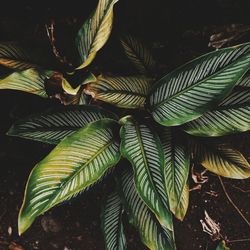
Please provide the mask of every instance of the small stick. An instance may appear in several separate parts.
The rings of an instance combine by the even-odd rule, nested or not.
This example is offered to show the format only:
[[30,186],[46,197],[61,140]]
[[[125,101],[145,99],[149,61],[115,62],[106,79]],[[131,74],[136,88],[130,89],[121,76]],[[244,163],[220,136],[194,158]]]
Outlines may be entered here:
[[250,223],[246,218],[235,204],[230,197],[227,192],[224,184],[221,177],[219,176],[218,176],[220,183],[227,198],[231,204],[236,210],[242,218],[248,225],[249,227],[250,225]]
[[250,239],[238,239],[234,240],[227,240],[228,243],[233,243],[242,242],[246,242],[250,241]]
[[49,25],[45,24],[47,25],[45,25],[48,38],[52,47],[52,50],[57,59],[63,64],[67,64],[68,63],[66,58],[61,56],[60,53],[57,48],[55,44],[56,41],[55,36],[55,22],[53,19]]

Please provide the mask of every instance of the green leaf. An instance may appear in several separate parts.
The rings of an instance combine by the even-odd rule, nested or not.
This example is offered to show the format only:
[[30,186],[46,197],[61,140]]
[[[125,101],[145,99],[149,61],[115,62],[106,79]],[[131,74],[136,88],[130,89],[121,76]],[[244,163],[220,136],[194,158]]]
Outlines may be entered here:
[[167,229],[163,229],[155,217],[153,213],[149,210],[147,206],[140,198],[136,190],[132,174],[131,172],[124,172],[121,179],[118,184],[121,186],[121,191],[123,198],[126,211],[128,214],[131,223],[136,227],[139,232],[141,240],[149,249],[154,250],[173,250],[177,248],[175,246],[173,232]]
[[83,79],[82,79],[81,83],[76,87],[75,88],[71,86],[71,85],[64,77],[62,80],[62,89],[68,94],[73,95],[77,95],[79,92],[82,85],[85,85],[89,83],[97,81],[96,80],[96,78],[94,74],[90,73]]
[[151,85],[150,79],[143,77],[139,76],[117,77],[110,77],[98,76],[97,81],[89,84],[87,86],[85,89],[85,93],[91,95],[95,99],[101,100],[112,104],[122,108],[143,108],[144,104]]
[[129,118],[127,120],[123,119],[124,123],[120,131],[121,141],[121,146],[120,146],[122,155],[130,161],[134,170],[134,177],[137,190],[140,196],[148,206],[155,214],[161,225],[170,230],[173,230],[172,225],[172,216],[168,206],[168,201],[164,183],[164,167],[165,163],[164,158],[164,154],[160,140],[157,134],[145,124],[136,122]]
[[203,167],[214,173],[225,177],[237,179],[244,179],[250,177],[250,165],[243,155],[238,151],[225,144],[214,144],[206,142],[202,140],[195,139],[193,138],[190,145],[194,153],[195,157],[201,163]]
[[11,136],[15,136],[19,137],[52,144],[57,144],[66,137],[70,135],[76,131],[92,122],[106,118],[115,118],[115,116],[111,113],[95,106],[89,106],[71,106],[51,109],[49,111],[38,114],[32,115],[28,117],[18,121],[11,127],[7,134]]
[[108,250],[125,250],[126,248],[126,240],[124,232],[124,229],[122,221],[123,206],[122,205],[121,200],[117,192],[112,192],[106,199],[104,207],[102,214],[102,228],[104,236],[105,244],[105,249]]
[[6,42],[4,43],[0,43],[0,65],[17,70],[25,70],[31,68],[36,68],[40,67],[37,65],[45,65],[50,62],[51,64],[51,59],[49,55],[46,54],[43,50],[41,54],[41,48],[34,48],[34,44],[33,46],[25,46],[19,43],[15,42]]
[[230,248],[226,246],[226,244],[224,240],[220,241],[220,242],[216,248],[216,250],[230,250]]
[[155,121],[166,126],[173,126],[182,124],[193,120],[199,117],[204,113],[214,107],[228,94],[250,67],[250,43],[246,43],[238,46],[218,50],[202,56],[178,68],[165,76],[156,83],[148,99],[149,108]]
[[150,50],[146,47],[145,46],[145,45],[135,38],[129,35],[121,39],[121,43],[124,49],[124,51],[129,60],[130,60],[138,71],[138,72],[142,74],[146,74],[154,70],[156,65],[156,63],[154,60]]
[[92,62],[95,57],[97,52],[102,48],[108,39],[110,35],[112,29],[113,17],[113,10],[114,4],[119,0],[99,0],[98,6],[95,11],[88,20],[87,19],[80,29],[76,38],[76,43],[79,53],[81,60],[81,65],[76,69],[81,69],[87,66]]
[[180,141],[176,135],[176,131],[170,128],[163,128],[160,134],[160,137],[165,155],[166,166],[165,167],[165,183],[169,201],[169,205],[172,212],[178,219],[183,220],[185,215],[188,208],[189,198],[189,193],[188,180],[190,161],[189,152],[186,147],[185,141]]
[[17,72],[15,72],[6,77],[2,79],[0,79],[0,89],[18,90],[38,95],[45,98],[48,97],[45,88],[45,81],[52,75],[52,71],[38,71],[34,69],[28,69],[23,71]]
[[184,124],[183,129],[188,133],[197,136],[222,136],[236,133],[243,132],[250,130],[250,89],[245,89],[243,90],[236,90],[223,100],[220,105],[211,111],[204,113],[201,117],[186,124]]
[[30,175],[26,186],[24,200],[19,214],[18,225],[20,235],[29,228],[35,219],[35,218],[56,205],[66,200],[71,198],[89,187],[96,182],[101,179],[110,167],[114,166],[120,160],[119,143],[116,138],[117,138],[116,132],[118,124],[114,121],[109,119],[104,119],[99,121],[93,122],[69,136],[56,146],[54,150],[45,158],[35,166]]
[[242,87],[244,87],[249,88],[250,86],[250,71],[248,71],[244,76],[237,84],[237,86]]

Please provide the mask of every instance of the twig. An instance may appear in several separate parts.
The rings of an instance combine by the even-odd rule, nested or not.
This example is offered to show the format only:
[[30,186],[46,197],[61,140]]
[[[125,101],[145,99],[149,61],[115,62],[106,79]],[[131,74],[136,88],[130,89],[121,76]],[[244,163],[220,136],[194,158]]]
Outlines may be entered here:
[[250,193],[250,190],[244,190],[239,187],[238,187],[234,185],[232,185],[230,184],[231,187],[236,189],[240,191],[241,192],[246,193]]
[[250,223],[246,218],[235,204],[230,197],[227,192],[224,184],[221,177],[219,176],[218,176],[220,183],[226,196],[228,200],[236,210],[242,218],[248,225],[249,227],[250,225]]
[[228,243],[233,243],[242,242],[246,242],[250,241],[250,239],[238,239],[234,240],[227,240]]
[[52,47],[52,50],[57,59],[63,64],[67,64],[71,65],[71,64],[67,62],[67,60],[65,56],[61,56],[61,55],[57,48],[55,44],[56,41],[55,36],[55,22],[53,19],[49,25],[46,24],[45,26],[48,38]]

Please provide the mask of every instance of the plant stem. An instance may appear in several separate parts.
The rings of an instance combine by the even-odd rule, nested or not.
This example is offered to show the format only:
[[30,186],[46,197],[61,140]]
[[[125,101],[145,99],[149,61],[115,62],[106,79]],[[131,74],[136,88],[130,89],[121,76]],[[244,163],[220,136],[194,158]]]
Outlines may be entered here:
[[242,213],[232,200],[229,195],[228,192],[227,192],[224,184],[221,177],[219,176],[218,176],[220,183],[226,196],[228,200],[236,210],[242,218],[248,225],[249,227],[250,225],[250,223]]
[[250,239],[237,239],[235,240],[227,240],[228,243],[232,243],[243,242],[250,241]]

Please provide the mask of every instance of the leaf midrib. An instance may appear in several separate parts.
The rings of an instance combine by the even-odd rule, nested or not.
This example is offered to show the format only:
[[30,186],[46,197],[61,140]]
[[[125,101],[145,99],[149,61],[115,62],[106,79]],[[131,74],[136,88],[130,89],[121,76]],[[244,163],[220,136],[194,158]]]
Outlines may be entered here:
[[[195,83],[190,85],[189,87],[185,88],[182,90],[176,93],[170,97],[166,99],[163,100],[150,108],[153,113],[157,108],[165,103],[166,103],[177,97],[182,94],[189,91],[189,90],[206,81],[218,74],[220,73],[231,66],[231,65],[240,60],[242,60],[243,57],[246,57],[246,54],[244,54],[238,58],[237,59],[226,66],[222,68],[213,74],[206,77],[199,81]],[[159,87],[161,87],[164,83],[162,83]],[[235,85],[237,82],[236,80],[236,82]],[[165,85],[166,83],[165,81]]]
[[[87,161],[78,169],[77,170],[75,173],[62,183],[59,185],[60,189],[62,189],[77,175],[95,158],[99,155],[113,143],[114,143],[114,139],[112,138],[105,146],[100,149]],[[52,204],[53,206],[57,204],[63,200],[66,200],[67,198],[72,196],[72,192],[71,192],[68,194],[62,199],[57,200],[54,204]],[[60,192],[60,190],[56,190],[55,192],[49,200],[50,200],[50,203]],[[51,204],[46,204],[42,210],[41,208],[42,213],[48,210],[49,209]],[[81,188],[77,188],[77,190],[74,190],[73,194],[76,193],[77,193],[85,188],[79,187]],[[87,186],[89,186],[95,182],[97,180],[95,179]]]
[[[86,52],[86,55],[82,55],[85,57],[87,55],[86,59],[83,61],[86,61],[91,53],[92,48],[95,40],[97,36],[99,29],[102,25],[107,13],[112,5],[114,5],[113,0],[111,0],[110,4],[108,4],[107,8],[105,10],[103,15],[100,19],[100,24],[96,30],[94,34],[93,38],[90,44],[89,48]],[[99,3],[97,7],[95,10],[94,14],[95,14],[97,9],[99,8]],[[92,16],[91,19],[92,21]],[[89,25],[88,28],[89,30]]]
[[[140,57],[140,53],[139,52],[137,53],[136,49],[131,45],[132,46],[128,46],[130,45],[128,41],[127,43],[125,42],[134,55],[137,59],[143,68],[145,73],[148,73],[147,65],[146,64],[142,57]],[[133,42],[135,42],[134,40]]]
[[[126,90],[120,90],[116,89],[112,90],[110,89],[108,90],[103,90],[101,91],[97,90],[97,92],[102,93],[108,94],[113,93],[128,95],[132,96],[136,96],[140,97],[145,98],[148,96],[145,94],[140,93]],[[101,95],[100,93],[99,95]]]
[[150,172],[147,159],[145,154],[144,147],[142,141],[141,134],[139,128],[139,127],[136,123],[135,127],[138,138],[139,143],[141,150],[143,159],[145,163],[145,168],[148,174],[148,177],[150,181],[152,187],[159,200],[160,203],[163,203],[159,194],[156,189],[155,184],[154,186],[154,182],[151,176],[151,172]]

